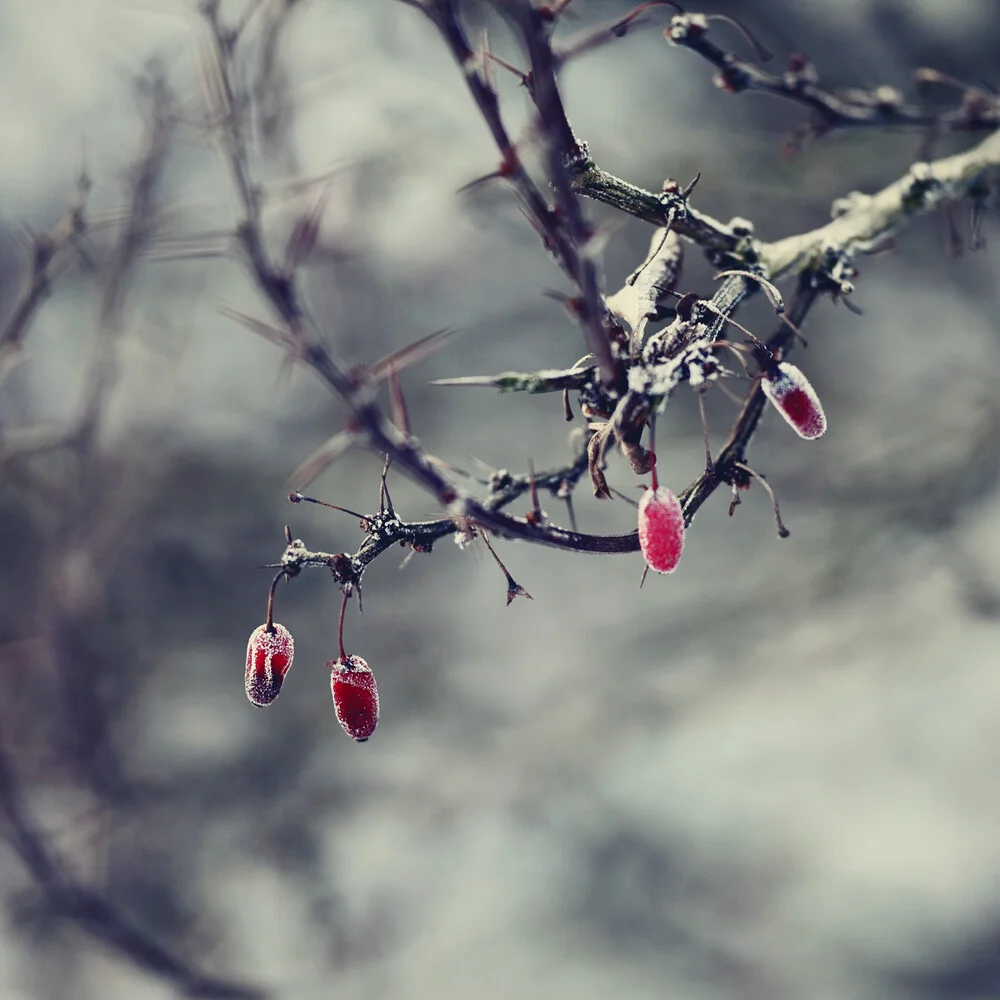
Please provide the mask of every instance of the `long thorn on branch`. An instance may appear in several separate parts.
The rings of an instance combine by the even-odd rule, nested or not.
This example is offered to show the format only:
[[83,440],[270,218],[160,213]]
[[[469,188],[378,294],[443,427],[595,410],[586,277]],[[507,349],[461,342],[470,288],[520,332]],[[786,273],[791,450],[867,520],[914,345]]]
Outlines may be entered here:
[[495,551],[487,536],[486,530],[479,526],[478,531],[480,537],[483,541],[491,555],[503,573],[507,582],[506,605],[509,606],[516,597],[521,596],[533,600],[532,596],[520,585],[515,581]]

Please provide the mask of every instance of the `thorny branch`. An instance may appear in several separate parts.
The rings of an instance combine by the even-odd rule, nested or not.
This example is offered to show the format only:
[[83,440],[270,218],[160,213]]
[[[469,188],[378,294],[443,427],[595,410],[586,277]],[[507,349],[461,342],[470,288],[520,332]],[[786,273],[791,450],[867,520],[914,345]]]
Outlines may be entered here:
[[[895,88],[883,85],[870,90],[856,88],[834,93],[820,86],[818,71],[804,56],[794,53],[781,76],[766,72],[754,63],[716,45],[708,36],[709,19],[699,13],[681,12],[674,17],[663,35],[672,43],[698,53],[719,70],[715,82],[720,88],[732,93],[755,91],[801,103],[813,113],[812,119],[800,132],[799,139],[806,135],[818,137],[836,128],[866,126],[932,129],[936,132],[993,130],[1000,126],[1000,101],[995,94],[976,86],[965,87],[961,106],[942,115],[906,102]],[[920,75],[927,80],[926,71]]]
[[[639,437],[624,442],[641,465],[641,435],[649,413],[665,394],[630,390],[626,380],[642,341],[632,343],[602,294],[598,261],[600,246],[578,196],[602,201],[701,246],[717,264],[747,268],[772,279],[795,276],[798,282],[787,316],[798,327],[822,295],[848,296],[854,256],[875,250],[914,217],[966,198],[982,204],[1000,176],[1000,104],[982,88],[966,87],[960,107],[938,116],[905,102],[890,88],[834,93],[820,87],[813,67],[797,56],[780,77],[716,46],[707,36],[708,20],[698,14],[677,14],[667,31],[670,42],[698,53],[719,70],[719,83],[729,91],[755,90],[803,103],[814,115],[803,133],[814,136],[845,126],[904,126],[942,132],[993,131],[983,142],[955,156],[914,164],[905,176],[873,195],[853,194],[835,204],[833,221],[815,230],[765,244],[754,238],[752,224],[740,218],[723,224],[690,204],[690,191],[670,180],[659,193],[648,192],[601,169],[571,128],[559,90],[558,72],[566,62],[622,35],[641,20],[637,13],[560,46],[552,40],[564,2],[543,6],[520,0],[493,3],[522,46],[528,63],[522,79],[538,113],[535,133],[543,151],[544,183],[533,178],[507,128],[490,74],[491,53],[473,49],[463,23],[461,0],[405,0],[431,18],[457,63],[501,156],[494,176],[510,184],[525,214],[575,289],[571,305],[594,360],[566,369],[504,374],[485,381],[503,391],[577,391],[607,417],[628,400]],[[234,55],[247,29],[249,16],[230,29],[220,19],[220,0],[202,0],[211,43],[201,66],[210,118],[235,189],[242,218],[234,233],[245,264],[283,328],[267,330],[295,360],[310,367],[353,410],[345,438],[364,440],[436,497],[447,513],[439,519],[406,523],[389,505],[363,518],[364,541],[354,553],[311,552],[300,539],[289,541],[279,566],[290,577],[309,567],[326,567],[344,587],[360,587],[365,569],[380,555],[396,545],[427,553],[439,539],[471,528],[579,552],[622,553],[638,550],[638,534],[590,535],[505,511],[535,486],[568,503],[591,462],[586,450],[564,467],[530,476],[494,473],[481,500],[457,485],[412,436],[404,418],[389,419],[375,402],[379,382],[394,369],[347,371],[332,356],[305,309],[296,269],[316,238],[318,217],[303,220],[294,249],[276,255],[267,245],[261,215],[261,193],[251,171],[250,113],[272,77],[277,31],[267,40],[253,94],[247,93],[234,69]],[[78,879],[33,816],[4,746],[0,744],[0,828],[56,914],[192,995],[251,998],[256,990],[207,977],[147,934],[128,915]],[[104,277],[97,350],[74,443],[84,458],[92,450],[116,372],[115,351],[130,271],[155,222],[155,192],[175,119],[166,82],[155,77],[146,89],[152,109],[145,150],[132,175],[129,210]],[[34,241],[29,274],[0,335],[0,382],[17,354],[57,268],[84,232],[88,177],[81,171],[75,198],[57,227]],[[720,485],[736,486],[766,402],[759,382],[755,382],[726,441],[706,470],[680,494],[687,524]],[[741,276],[730,276],[703,305],[708,318],[703,340],[724,337],[724,321],[756,287]],[[57,655],[68,663],[78,619],[53,599],[50,629]],[[767,343],[777,355],[790,348],[791,328],[781,322]],[[24,436],[36,446],[48,439],[36,433]],[[285,0],[278,25],[297,0]],[[452,384],[485,384],[469,378],[449,380]],[[81,525],[66,524],[66,538]]]
[[29,271],[7,321],[0,333],[0,384],[9,371],[22,346],[32,319],[41,304],[50,292],[53,267],[66,250],[73,246],[87,227],[86,204],[92,181],[82,167],[77,179],[75,193],[65,214],[49,233],[35,237],[33,241]]
[[[58,521],[49,527],[50,543],[38,555],[38,599],[34,626],[42,637],[45,655],[58,676],[57,695],[63,703],[48,706],[53,716],[64,707],[68,724],[60,727],[52,752],[78,780],[77,788],[102,806],[120,789],[99,762],[107,709],[93,687],[93,678],[104,666],[80,636],[93,631],[93,612],[99,600],[103,573],[110,574],[123,549],[124,524],[115,474],[96,444],[117,378],[118,351],[124,328],[124,309],[129,281],[154,225],[161,177],[176,120],[171,93],[162,74],[154,72],[137,82],[146,117],[146,132],[141,151],[128,173],[128,203],[114,221],[121,227],[106,262],[96,268],[101,296],[91,366],[85,375],[81,412],[73,427],[58,429],[36,426],[2,430],[2,460],[44,448],[67,448],[72,458],[71,486],[47,482],[38,495],[57,502]],[[190,996],[237,1000],[257,1000],[265,995],[257,988],[205,974],[189,959],[160,941],[98,884],[90,884],[76,870],[71,857],[56,848],[53,832],[37,818],[30,789],[18,773],[18,735],[5,732],[0,744],[0,833],[24,866],[37,890],[39,914],[66,922],[146,973],[159,977]],[[0,335],[0,380],[24,344],[33,316],[47,295],[54,275],[73,251],[91,263],[80,239],[91,229],[84,209],[92,181],[81,169],[74,198],[65,216],[48,235],[35,238],[28,278]],[[84,592],[73,592],[70,561],[95,568]]]
[[0,746],[0,829],[44,896],[47,909],[54,916],[63,917],[106,946],[128,957],[137,967],[172,983],[189,996],[217,1000],[261,1000],[266,995],[259,989],[204,975],[143,930],[138,924],[105,897],[76,879],[67,863],[56,853],[44,830],[34,821],[14,772]]
[[[530,174],[505,124],[491,73],[492,52],[473,49],[463,24],[461,0],[403,0],[430,18],[454,57],[500,153],[500,168],[490,176],[507,181],[550,254],[579,290],[569,307],[579,320],[595,362],[586,372],[600,374],[600,384],[585,383],[603,395],[608,413],[623,397],[630,338],[607,306],[599,286],[598,245],[577,194],[596,198],[701,245],[717,265],[747,268],[771,280],[797,273],[800,282],[788,317],[799,325],[823,292],[839,297],[850,294],[854,255],[874,250],[912,217],[965,197],[981,201],[1000,172],[1000,139],[995,134],[967,152],[935,162],[916,164],[907,175],[874,196],[855,195],[837,204],[833,222],[812,232],[765,244],[754,238],[752,223],[742,218],[723,225],[689,204],[690,191],[669,180],[657,195],[603,172],[570,127],[559,91],[557,73],[565,61],[626,32],[636,13],[575,45],[555,47],[551,38],[564,4],[537,6],[526,0],[493,4],[523,47],[529,68],[520,75],[537,111],[535,133],[541,145],[548,193]],[[507,515],[493,493],[481,502],[452,481],[408,433],[384,415],[375,401],[375,381],[363,373],[348,373],[338,365],[313,328],[296,285],[294,267],[284,268],[269,256],[262,231],[243,118],[247,102],[236,86],[232,68],[234,37],[220,24],[217,0],[203,3],[213,39],[211,58],[206,60],[206,91],[244,216],[236,234],[260,290],[287,328],[273,338],[314,371],[353,409],[352,419],[321,465],[354,439],[362,439],[436,496],[449,515],[435,522],[383,524],[335,573],[342,583],[358,582],[365,566],[392,543],[418,547],[457,530],[463,518],[504,536],[584,552],[625,553],[638,549],[636,532],[615,536],[588,535]],[[931,117],[879,91],[870,101],[858,93],[835,95],[820,89],[804,61],[795,61],[785,77],[774,77],[708,41],[705,17],[680,13],[666,32],[673,43],[690,48],[724,69],[727,89],[757,89],[798,100],[824,116],[826,129],[853,124],[931,125]],[[762,393],[755,385],[728,440],[710,468],[682,493],[687,523],[720,484],[732,483],[762,413]],[[714,318],[707,336],[724,337],[724,320],[756,286],[736,275],[725,280],[705,307]],[[577,371],[510,373],[488,380],[501,389],[538,391],[575,386]],[[946,116],[950,128],[971,130],[995,125],[994,111],[974,102],[965,115]],[[330,564],[331,555],[318,552],[311,562],[304,545],[288,566]],[[640,393],[631,415],[639,435],[654,399],[642,400]],[[781,325],[770,341],[773,347],[787,349],[788,327]],[[644,466],[638,439],[626,443],[633,450],[637,470]]]

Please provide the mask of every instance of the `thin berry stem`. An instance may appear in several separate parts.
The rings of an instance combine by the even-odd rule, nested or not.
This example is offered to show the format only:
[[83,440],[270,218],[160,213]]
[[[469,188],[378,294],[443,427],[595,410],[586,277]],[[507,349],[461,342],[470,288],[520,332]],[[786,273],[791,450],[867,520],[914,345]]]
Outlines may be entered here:
[[339,615],[338,628],[338,635],[339,657],[340,662],[345,663],[347,659],[343,641],[343,634],[345,615],[346,609],[350,594],[348,588],[344,587],[343,592],[342,602]]
[[658,488],[657,461],[655,445],[655,429],[656,415],[655,410],[650,414],[650,445],[649,449],[651,464],[650,468],[652,488],[655,492]]
[[270,586],[268,599],[266,620],[265,624],[267,633],[272,633],[275,631],[273,623],[273,611],[274,599],[276,588],[279,582],[285,574],[283,570],[274,577]]

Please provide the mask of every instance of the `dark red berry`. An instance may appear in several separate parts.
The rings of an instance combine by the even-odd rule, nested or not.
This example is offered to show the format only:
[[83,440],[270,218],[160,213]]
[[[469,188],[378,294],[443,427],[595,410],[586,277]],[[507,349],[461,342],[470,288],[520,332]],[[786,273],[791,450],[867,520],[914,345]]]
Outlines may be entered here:
[[827,421],[818,396],[806,377],[797,367],[786,362],[780,362],[770,371],[765,371],[762,382],[763,392],[788,423],[801,437],[811,440],[823,435],[827,427]]
[[638,531],[641,550],[649,567],[658,573],[670,573],[676,568],[683,550],[685,528],[682,507],[676,495],[667,487],[659,486],[653,489],[646,489],[640,500],[638,510]]
[[331,685],[333,700],[338,721],[347,735],[359,742],[365,742],[375,730],[379,716],[379,700],[375,677],[366,661],[360,657],[352,654],[340,659],[326,663],[331,670]]
[[288,630],[281,624],[273,623],[270,632],[266,624],[258,626],[251,635],[248,642],[245,673],[245,685],[247,696],[254,705],[261,707],[271,704],[279,694],[285,677],[292,664],[294,649],[294,641]]

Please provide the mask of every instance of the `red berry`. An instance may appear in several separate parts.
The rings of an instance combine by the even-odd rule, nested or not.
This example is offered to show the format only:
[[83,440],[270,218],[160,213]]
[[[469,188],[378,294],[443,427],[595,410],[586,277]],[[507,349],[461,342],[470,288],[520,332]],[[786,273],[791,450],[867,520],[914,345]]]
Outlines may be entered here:
[[797,367],[786,362],[779,362],[773,371],[765,371],[762,382],[762,390],[792,428],[803,438],[811,440],[822,436],[827,427],[827,421],[818,396],[806,377]]
[[379,700],[375,677],[364,658],[352,654],[336,661],[327,662],[327,667],[331,669],[331,687],[337,719],[347,735],[359,742],[365,742],[375,730],[379,716]]
[[682,553],[684,541],[684,516],[679,500],[668,487],[659,486],[654,489],[647,489],[640,500],[638,510],[638,531],[641,550],[649,567],[658,573],[670,573],[676,568]]
[[294,641],[288,630],[281,624],[273,623],[270,631],[265,623],[254,630],[248,641],[245,674],[245,685],[247,696],[254,705],[261,707],[271,704],[279,694],[285,677],[292,664],[294,649]]

